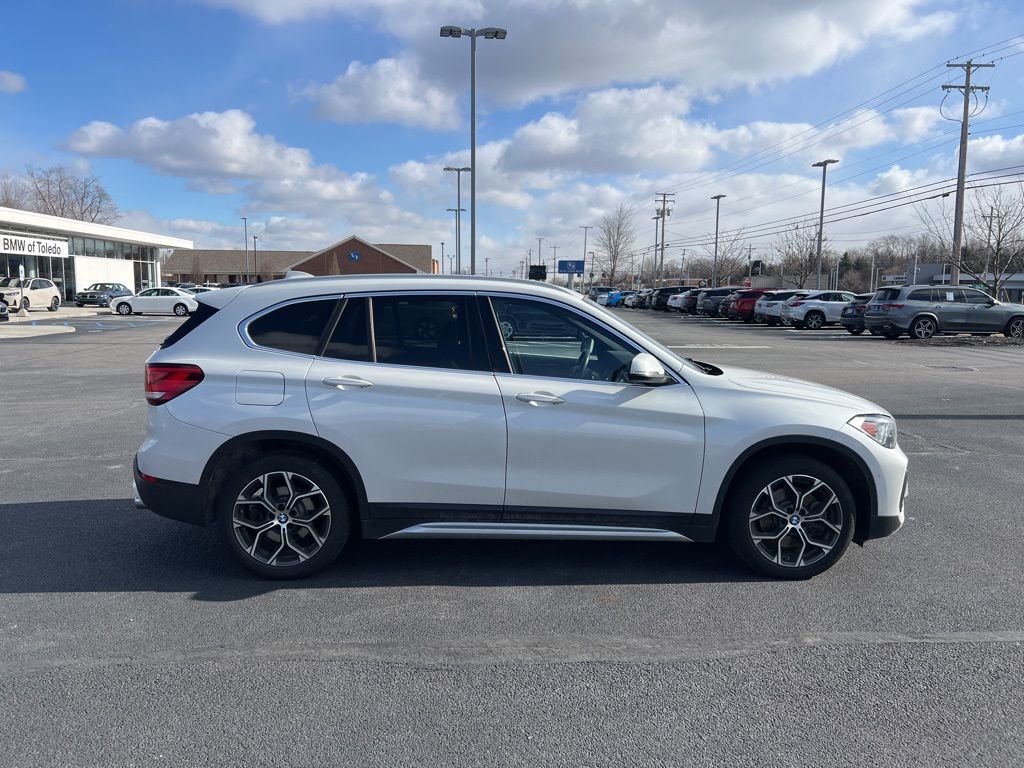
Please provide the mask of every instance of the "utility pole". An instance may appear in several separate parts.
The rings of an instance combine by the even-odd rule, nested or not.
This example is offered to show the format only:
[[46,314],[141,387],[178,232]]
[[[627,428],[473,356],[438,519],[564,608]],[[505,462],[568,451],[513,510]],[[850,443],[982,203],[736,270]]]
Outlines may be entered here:
[[254,235],[252,236],[253,244],[253,271],[256,282],[260,282],[258,269],[257,262],[257,244],[258,236]]
[[962,68],[965,73],[964,85],[942,85],[943,91],[960,90],[963,95],[963,100],[957,184],[955,205],[953,239],[952,270],[949,285],[960,285],[960,272],[963,232],[963,218],[970,110],[970,97],[974,91],[989,92],[989,86],[971,86],[971,77],[973,69],[994,67],[995,63],[976,64],[970,59],[965,63],[948,63],[947,68]]
[[[655,234],[653,250],[653,256],[655,268],[657,263],[657,259],[659,236],[659,221],[661,217],[658,213],[651,218],[655,222],[654,229],[654,234]],[[646,260],[646,249],[644,249],[641,260],[640,274],[642,278]],[[654,275],[653,287],[657,287],[657,274]]]
[[538,264],[543,265],[542,248],[542,242],[543,238],[538,236]]
[[489,276],[489,263],[490,257],[485,257],[485,276]]
[[247,217],[241,217],[243,222],[244,234],[245,261],[244,264],[245,273],[244,277],[240,276],[240,282],[249,283],[249,269],[248,246],[247,221]]
[[588,230],[594,227],[591,225],[580,225],[580,228],[584,229],[583,259],[584,265],[584,273],[581,277],[581,285],[585,285],[586,260],[587,252],[587,240]]
[[748,281],[752,281],[752,244],[748,244]]
[[817,240],[817,272],[816,289],[821,290],[822,251],[823,235],[823,222],[827,166],[838,162],[838,160],[832,159],[828,159],[812,164],[812,167],[821,167],[822,171],[822,181],[820,202],[819,221]]
[[717,287],[718,248],[719,229],[720,200],[727,196],[723,194],[719,194],[711,197],[716,203],[716,216],[713,263],[712,282],[711,288]]
[[[656,253],[655,256],[657,265],[655,286],[662,281],[663,276],[664,264],[665,234],[665,222],[667,217],[671,215],[671,210],[668,206],[669,202],[674,203],[674,194],[666,193],[656,193],[661,199],[661,206],[655,210],[661,219],[661,238],[660,255]],[[667,200],[670,196],[673,200]]]
[[553,253],[552,264],[553,262],[552,270],[552,274],[551,279],[552,283],[556,283],[557,267],[557,251],[559,247],[558,245],[553,245],[549,247],[551,247]]
[[445,254],[444,249],[445,244],[444,241],[441,241],[441,268],[442,274],[444,271],[444,258]]

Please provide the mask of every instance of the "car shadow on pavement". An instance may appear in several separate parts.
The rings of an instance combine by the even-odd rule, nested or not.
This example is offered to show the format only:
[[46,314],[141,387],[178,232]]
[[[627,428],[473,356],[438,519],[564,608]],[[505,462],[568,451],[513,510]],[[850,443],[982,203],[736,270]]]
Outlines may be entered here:
[[397,586],[523,586],[714,583],[764,580],[715,546],[650,542],[492,541],[480,540],[352,541],[336,563],[309,578],[293,581],[269,580],[250,573],[224,550],[215,532],[165,520],[145,510],[136,510],[129,499],[0,504],[0,520],[6,539],[0,563],[0,593],[91,592],[192,592],[199,601],[236,601],[279,590],[322,588],[363,588]]

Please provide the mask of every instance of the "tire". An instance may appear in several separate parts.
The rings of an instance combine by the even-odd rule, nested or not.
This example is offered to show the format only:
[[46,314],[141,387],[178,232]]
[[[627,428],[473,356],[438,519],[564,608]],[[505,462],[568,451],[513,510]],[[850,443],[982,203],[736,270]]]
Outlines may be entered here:
[[877,336],[880,335],[880,332],[874,328],[868,328],[868,332],[873,336]]
[[1019,339],[1024,338],[1024,316],[1017,316],[1010,319],[1003,332],[1006,337]]
[[788,324],[789,327],[794,329],[801,330],[805,327],[802,321],[790,320]]
[[78,308],[80,308],[84,307],[84,304],[80,302],[75,302],[75,306]]
[[181,317],[186,317],[189,313],[186,305],[178,303],[173,306],[173,312],[176,316]]
[[932,338],[937,332],[937,324],[935,320],[927,315],[914,319],[909,329],[909,333],[911,338],[919,340],[927,340]]
[[59,297],[53,297],[48,307],[47,307],[49,311],[54,312],[58,311],[60,305],[60,301]]
[[[295,454],[281,453],[268,456],[232,470],[218,492],[216,507],[216,526],[226,547],[243,565],[262,576],[281,579],[301,578],[324,568],[337,558],[350,537],[352,517],[348,498],[332,474],[316,461]],[[287,506],[286,496],[309,494]],[[265,491],[273,502],[273,511],[262,501]]]
[[859,328],[849,327],[846,330],[852,335],[856,336],[861,334],[865,331],[863,327]]
[[24,297],[22,301],[21,305],[19,309],[24,309],[27,311],[30,307],[30,301],[28,297]]
[[898,331],[889,330],[885,330],[880,332],[883,337],[890,340],[894,340],[899,338],[902,334]]
[[[767,461],[745,472],[730,490],[724,512],[725,537],[732,551],[752,569],[766,576],[783,579],[807,579],[825,571],[840,559],[852,539],[856,522],[855,502],[846,482],[834,469],[812,458],[801,455],[789,455]],[[797,499],[806,500],[808,506],[793,510]]]
[[115,309],[116,313],[123,316],[127,316],[132,314],[132,309],[130,305],[126,302],[120,302],[116,304]]
[[826,324],[826,318],[822,313],[817,311],[811,311],[805,317],[802,326],[811,330],[819,330]]
[[780,325],[780,320],[769,316],[766,320],[766,324],[770,327],[774,327]]

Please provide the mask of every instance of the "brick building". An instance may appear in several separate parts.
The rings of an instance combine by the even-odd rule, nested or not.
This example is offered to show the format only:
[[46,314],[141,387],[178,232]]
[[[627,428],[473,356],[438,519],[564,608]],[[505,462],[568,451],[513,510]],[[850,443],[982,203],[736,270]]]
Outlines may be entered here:
[[417,244],[372,244],[356,236],[352,235],[319,251],[256,251],[254,265],[252,252],[230,249],[221,250],[175,249],[163,264],[162,271],[165,280],[169,282],[190,281],[200,283],[243,283],[282,278],[288,270],[303,271],[317,276],[356,274],[430,274],[439,272],[438,262],[432,258],[432,246]]

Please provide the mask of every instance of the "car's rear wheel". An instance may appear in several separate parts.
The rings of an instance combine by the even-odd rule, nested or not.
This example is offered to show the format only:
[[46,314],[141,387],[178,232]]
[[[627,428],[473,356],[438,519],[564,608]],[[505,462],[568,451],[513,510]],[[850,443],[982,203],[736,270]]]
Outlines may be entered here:
[[935,320],[930,317],[918,317],[911,325],[909,331],[912,338],[920,340],[926,340],[932,338],[938,329]]
[[824,315],[821,312],[813,311],[806,315],[803,322],[803,326],[811,330],[818,330],[824,326],[826,319]]
[[330,472],[313,460],[293,454],[276,454],[234,470],[222,486],[217,505],[218,527],[228,548],[245,566],[262,575],[282,579],[304,577],[328,565],[338,556],[347,542],[351,528],[349,505],[346,495]]
[[861,335],[864,331],[864,327],[848,327],[847,330],[851,335]]
[[1004,330],[1004,335],[1013,338],[1024,338],[1024,317],[1013,317],[1007,324]]
[[48,307],[48,311],[54,312],[58,311],[60,305],[60,301],[59,297],[54,296],[56,297],[52,297],[51,301]]
[[901,335],[900,331],[890,330],[884,330],[880,332],[883,337],[887,339],[892,340],[898,339]]
[[130,315],[132,312],[131,306],[126,302],[121,302],[116,305],[116,310],[117,314],[124,316]]
[[173,311],[176,316],[183,317],[189,314],[186,305],[180,303],[173,306]]
[[827,570],[842,556],[853,536],[856,517],[855,503],[846,483],[840,475],[830,467],[809,457],[795,455],[765,462],[745,474],[730,491],[726,509],[726,532],[728,543],[737,556],[759,573],[776,578],[804,580]]

